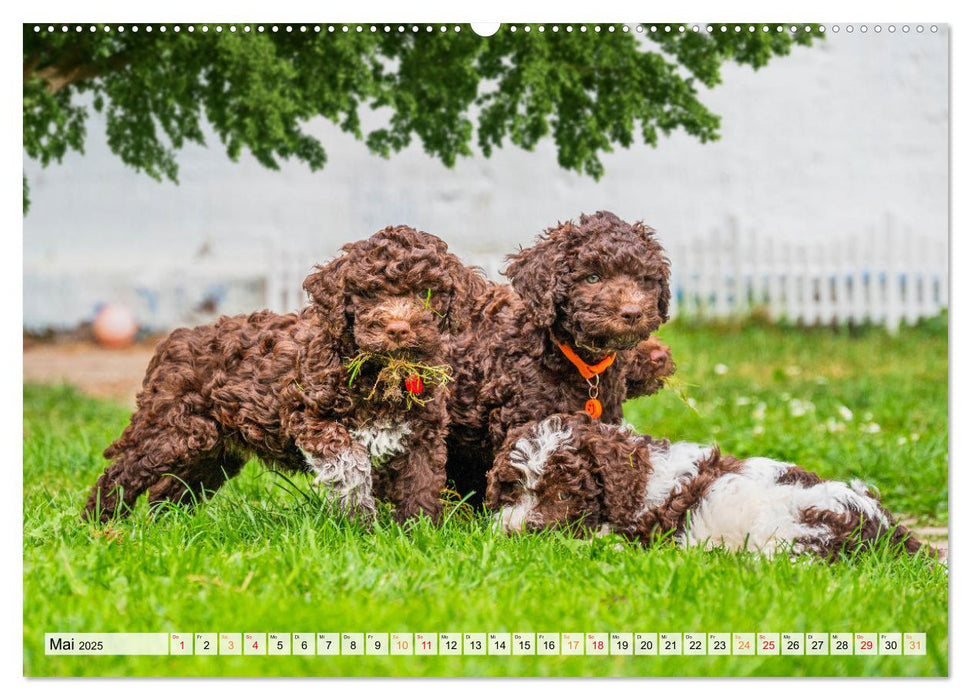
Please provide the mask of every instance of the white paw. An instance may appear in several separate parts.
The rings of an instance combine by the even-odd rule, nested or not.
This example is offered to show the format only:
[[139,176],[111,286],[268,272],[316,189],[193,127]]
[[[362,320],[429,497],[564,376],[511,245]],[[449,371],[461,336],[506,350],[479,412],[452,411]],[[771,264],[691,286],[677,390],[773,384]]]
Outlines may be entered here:
[[371,512],[375,511],[375,506],[372,489],[371,461],[365,449],[356,445],[340,453],[335,457],[326,459],[306,452],[303,453],[309,467],[314,474],[313,485],[327,488],[338,500],[343,510],[349,513],[360,510]]

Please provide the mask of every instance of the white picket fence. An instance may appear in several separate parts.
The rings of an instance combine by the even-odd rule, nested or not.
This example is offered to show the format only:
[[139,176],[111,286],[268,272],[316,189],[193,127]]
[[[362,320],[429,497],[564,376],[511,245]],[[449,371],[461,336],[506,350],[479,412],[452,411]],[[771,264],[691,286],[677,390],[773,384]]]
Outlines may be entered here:
[[[661,239],[672,265],[670,316],[721,318],[762,310],[772,319],[809,325],[839,323],[881,323],[894,332],[902,322],[912,324],[922,318],[935,316],[948,306],[948,262],[946,245],[942,238],[914,234],[889,223],[855,236],[823,235],[809,241],[744,231],[734,222],[704,235],[683,239]],[[270,254],[265,286],[267,307],[279,311],[297,310],[307,299],[300,285],[315,263],[324,259],[308,253],[275,247]],[[491,279],[503,280],[499,271],[505,267],[504,254],[460,256],[468,263],[482,267]]]
[[718,318],[763,308],[770,318],[809,325],[837,323],[881,323],[893,332],[902,321],[912,325],[919,319],[938,315],[948,304],[948,263],[946,242],[942,238],[914,234],[889,222],[857,236],[824,235],[807,241],[742,231],[736,224],[687,241],[665,241],[665,248],[672,263],[673,313]]

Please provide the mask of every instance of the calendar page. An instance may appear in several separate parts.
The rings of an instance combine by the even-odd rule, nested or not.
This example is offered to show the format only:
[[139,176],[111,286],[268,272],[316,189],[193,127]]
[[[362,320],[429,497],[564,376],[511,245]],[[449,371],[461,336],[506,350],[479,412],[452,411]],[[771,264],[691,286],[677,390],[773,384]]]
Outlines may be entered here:
[[23,24],[23,674],[34,677],[111,676],[777,677],[948,676],[949,24],[923,21],[846,23],[621,22],[488,24],[407,22],[83,23],[66,21]]

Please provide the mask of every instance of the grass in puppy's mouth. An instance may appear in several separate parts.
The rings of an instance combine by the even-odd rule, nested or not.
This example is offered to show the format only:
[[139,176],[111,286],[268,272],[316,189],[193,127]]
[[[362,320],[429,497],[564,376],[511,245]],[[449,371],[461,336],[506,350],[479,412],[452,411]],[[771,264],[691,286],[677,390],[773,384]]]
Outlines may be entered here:
[[443,386],[452,380],[451,369],[448,365],[431,365],[409,359],[405,356],[362,352],[344,364],[349,373],[348,386],[353,386],[365,365],[372,362],[381,366],[366,400],[379,399],[394,403],[404,400],[407,409],[414,404],[423,405],[429,401],[416,393],[404,389],[405,380],[418,377],[425,389]]

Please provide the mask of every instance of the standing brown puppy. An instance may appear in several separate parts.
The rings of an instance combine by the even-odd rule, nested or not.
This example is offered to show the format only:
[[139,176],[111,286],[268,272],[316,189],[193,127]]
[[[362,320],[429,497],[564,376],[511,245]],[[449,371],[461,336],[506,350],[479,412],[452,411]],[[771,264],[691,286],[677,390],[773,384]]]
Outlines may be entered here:
[[[160,343],[150,363],[129,426],[103,454],[112,461],[91,493],[86,506],[87,517],[102,520],[127,514],[140,494],[147,491],[149,500],[188,502],[217,490],[227,479],[237,474],[250,455],[278,468],[312,473],[316,482],[329,488],[348,512],[371,512],[375,496],[393,501],[399,522],[423,512],[436,519],[441,513],[440,493],[445,483],[446,408],[444,334],[460,332],[469,321],[466,303],[470,286],[482,282],[434,236],[401,225],[387,228],[366,240],[343,246],[344,253],[309,276],[303,284],[312,302],[299,313],[281,315],[266,311],[221,319],[210,325],[176,330]],[[353,361],[353,376],[346,366]]]

